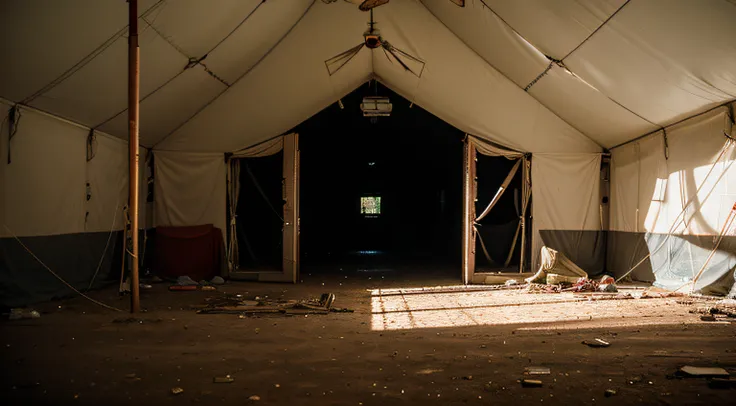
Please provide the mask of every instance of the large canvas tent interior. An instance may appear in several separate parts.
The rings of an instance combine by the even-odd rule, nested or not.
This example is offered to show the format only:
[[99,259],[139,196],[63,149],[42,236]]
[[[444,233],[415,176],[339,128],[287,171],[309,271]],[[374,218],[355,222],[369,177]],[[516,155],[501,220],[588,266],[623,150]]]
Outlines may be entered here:
[[108,405],[119,404],[463,405],[484,404],[733,404],[736,381],[736,126],[736,0],[0,0],[0,264],[0,404]]
[[[328,72],[325,61],[361,43],[370,15],[347,1],[293,0],[141,0],[139,6],[140,42],[140,227],[214,225],[231,254],[229,208],[233,207],[232,160],[297,149],[295,127],[373,79],[468,135],[466,152],[523,160],[531,190],[530,267],[538,269],[543,245],[560,251],[591,275],[607,271],[618,277],[626,274],[673,290],[683,288],[710,294],[732,294],[736,261],[732,227],[736,189],[733,103],[736,96],[736,3],[726,0],[465,1],[463,8],[448,0],[393,0],[372,11],[382,37],[423,65],[420,75],[404,69],[397,59],[379,49],[362,49],[336,72]],[[127,4],[123,0],[38,1],[2,1],[0,23],[3,38],[0,86],[4,115],[0,141],[0,284],[7,305],[49,299],[66,290],[37,258],[75,287],[85,289],[96,272],[111,272],[125,219],[123,212],[127,197]],[[467,262],[463,280],[472,283]],[[290,211],[298,223],[298,207]]]

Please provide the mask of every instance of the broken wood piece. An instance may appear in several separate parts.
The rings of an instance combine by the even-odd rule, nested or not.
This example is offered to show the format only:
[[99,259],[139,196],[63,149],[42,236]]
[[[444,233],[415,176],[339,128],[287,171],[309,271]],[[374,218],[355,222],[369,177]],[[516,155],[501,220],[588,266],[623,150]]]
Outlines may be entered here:
[[317,306],[304,303],[300,303],[293,306],[294,309],[307,309],[317,311],[328,311],[328,307],[324,306]]
[[541,380],[523,379],[521,383],[523,387],[541,387],[543,384]]
[[610,343],[606,341],[599,338],[596,338],[592,340],[586,340],[581,343],[590,346],[588,347],[599,348],[606,347],[610,346]]
[[550,368],[546,367],[538,367],[532,366],[530,367],[525,367],[525,374],[530,375],[548,375],[551,373]]
[[196,291],[198,287],[195,285],[188,285],[184,286],[178,285],[173,285],[169,287],[169,291]]
[[332,293],[326,293],[322,294],[319,301],[320,305],[328,309],[331,307],[334,302],[336,298],[336,296]]
[[730,375],[725,369],[718,367],[704,367],[684,366],[679,370],[686,375],[696,377],[729,377]]

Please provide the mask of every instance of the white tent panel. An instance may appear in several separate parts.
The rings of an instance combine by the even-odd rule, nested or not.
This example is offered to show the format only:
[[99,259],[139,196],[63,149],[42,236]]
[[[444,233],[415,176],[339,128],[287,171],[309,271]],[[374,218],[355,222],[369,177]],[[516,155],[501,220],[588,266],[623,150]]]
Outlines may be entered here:
[[648,120],[662,127],[732,99],[736,96],[736,44],[733,40],[736,36],[736,27],[733,23],[734,6],[722,0],[651,0],[631,2],[565,62],[570,69],[607,95]]
[[[153,24],[159,33],[170,40],[180,49],[190,57],[200,58],[206,54],[231,32],[237,28],[261,3],[266,4],[261,0],[219,0],[215,2],[196,0],[178,0],[165,2],[158,10],[145,20]],[[249,24],[254,20],[250,20],[244,24]],[[260,19],[260,15],[255,19]]]
[[197,153],[154,151],[155,181],[154,226],[186,226],[212,224],[223,232],[223,237],[226,232],[226,167],[223,153]]
[[[235,151],[287,131],[351,91],[371,77],[370,51],[363,50],[333,76],[329,76],[324,61],[360,43],[365,26],[367,14],[346,3],[326,4],[317,1],[303,16],[289,34],[258,64],[245,76],[186,124],[160,143],[158,148],[166,150],[217,151]],[[314,38],[320,38],[320,47],[313,46]]]
[[[77,0],[31,0],[27,1],[0,1],[0,36],[5,39],[0,47],[5,63],[0,64],[0,96],[15,101],[22,101],[56,79],[112,37],[127,25],[127,3],[123,1]],[[150,8],[159,2],[152,0],[140,0],[139,13],[154,12]]]
[[[736,200],[736,168],[732,165],[736,156],[736,145],[728,146],[724,132],[730,128],[725,107],[687,121],[667,131],[666,143],[662,132],[612,150],[612,208],[611,229],[617,231],[703,235],[717,235],[723,226],[724,221]],[[692,198],[692,203],[682,216],[683,209]],[[684,217],[685,223],[679,223]]]
[[421,79],[405,71],[395,62],[390,62],[379,49],[373,52],[373,63],[376,74],[390,88],[456,127],[468,133],[491,140],[507,147],[521,151],[538,152],[595,152],[600,150],[599,146],[556,116],[468,48],[426,9],[416,2],[397,2],[375,14],[380,24],[382,36],[396,46],[424,60],[427,64]]
[[[666,162],[669,176],[666,198],[666,206],[667,222],[662,217],[650,230],[654,232],[665,233],[683,210],[689,199],[694,200],[684,213],[684,224],[676,229],[676,233],[695,235],[718,235],[723,226],[723,222],[736,201],[734,190],[736,186],[736,168],[733,164],[736,157],[736,145],[726,145],[727,139],[723,132],[730,130],[726,121],[725,107],[698,118],[679,125],[668,132],[669,158]],[[733,235],[732,231],[726,231],[728,235]]]
[[[123,212],[123,208],[128,205],[129,186],[129,154],[127,142],[114,137],[97,133],[93,142],[91,158],[87,163],[87,181],[89,185],[90,199],[86,202],[85,209],[87,213],[85,227],[85,232],[108,232],[112,230],[122,230],[125,219]],[[146,229],[147,164],[146,157],[149,152],[144,148],[139,148],[139,229]]]
[[581,43],[612,15],[627,0],[558,0],[554,1],[542,0],[518,0],[514,1],[500,0],[480,0],[494,11],[519,33],[545,54],[557,59],[561,59]]
[[[541,247],[545,244],[540,234],[540,230],[566,231],[580,232],[601,230],[601,222],[599,213],[600,191],[600,176],[601,154],[535,154],[532,158],[532,200],[533,234],[532,248],[533,268],[538,267]],[[573,241],[570,245],[573,249],[577,249]],[[573,259],[575,253],[566,252]],[[559,250],[561,247],[552,247]]]
[[[609,230],[614,231],[637,231],[639,227],[637,220],[637,212],[639,204],[638,197],[640,141],[627,144],[616,148],[611,151],[611,173],[610,180],[611,184],[610,191],[611,196]],[[650,140],[663,140],[661,135],[652,135],[646,139]]]
[[[22,109],[17,133],[10,142],[11,164],[7,163],[7,154],[1,158],[0,165],[4,165],[5,187],[3,197],[5,201],[5,222],[12,232],[19,237],[79,233],[84,231],[86,143],[87,135],[86,130],[51,117],[25,109]],[[3,226],[0,234],[9,235]]]
[[636,136],[650,132],[657,128],[609,99],[593,87],[554,64],[551,70],[530,89],[529,93],[552,111],[589,137],[605,147],[611,147],[622,143]]
[[467,45],[489,63],[523,89],[545,69],[549,62],[545,56],[516,33],[487,7],[478,1],[466,2],[465,7],[461,8],[447,0],[422,0],[421,2],[456,35]]
[[[140,105],[140,139],[142,145],[152,146],[183,123],[187,118],[192,116],[207,103],[226,89],[225,85],[213,78],[199,65],[184,71],[168,84],[144,99]],[[127,138],[128,124],[128,112],[126,110],[99,128],[104,131],[113,134],[120,134]]]
[[[226,40],[210,53],[205,61],[208,67],[229,83],[233,83],[252,68],[260,60],[287,34],[290,28],[296,24],[313,2],[313,0],[271,0],[261,4],[251,17]],[[306,48],[316,51],[320,47],[308,44]],[[302,40],[313,40],[320,37],[314,35]],[[336,22],[330,21],[329,26]]]
[[614,231],[641,232],[647,231],[651,225],[660,221],[659,217],[667,189],[666,147],[663,132],[660,131],[647,137],[612,150],[611,167],[611,214],[610,229]]
[[[121,37],[111,46],[82,68],[60,84],[31,102],[33,106],[89,126],[97,126],[127,107],[127,74],[128,66],[127,59],[128,49],[127,38]],[[146,95],[183,70],[188,60],[151,29],[142,32],[139,39],[141,50],[141,71],[140,94]],[[127,132],[112,134],[123,138],[127,138]]]
[[[123,207],[127,205],[128,193],[128,142],[97,131],[91,146],[91,159],[87,160],[88,129],[30,109],[21,107],[21,116],[17,132],[10,143],[11,163],[7,164],[8,150],[7,122],[3,128],[1,141],[0,176],[0,236],[8,236],[4,223],[18,236],[39,236],[120,230],[123,223]],[[140,162],[139,227],[144,229],[146,214],[146,148],[139,148]],[[10,105],[0,102],[2,113],[6,115]],[[91,199],[86,199],[88,191]]]

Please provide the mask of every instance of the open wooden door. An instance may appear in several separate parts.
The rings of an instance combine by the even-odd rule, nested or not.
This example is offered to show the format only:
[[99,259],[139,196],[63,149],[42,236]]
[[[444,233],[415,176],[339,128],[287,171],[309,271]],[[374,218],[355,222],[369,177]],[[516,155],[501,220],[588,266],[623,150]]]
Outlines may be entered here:
[[299,192],[299,184],[300,160],[298,134],[293,133],[284,136],[283,143],[283,177],[282,181],[283,213],[283,241],[282,272],[267,272],[259,273],[258,277],[259,281],[296,283],[299,277],[299,241],[300,237]]
[[476,148],[466,137],[464,152],[464,176],[463,199],[463,210],[462,277],[463,284],[468,284],[472,282],[475,269],[475,248],[476,244],[474,226],[476,215],[475,211],[476,189]]

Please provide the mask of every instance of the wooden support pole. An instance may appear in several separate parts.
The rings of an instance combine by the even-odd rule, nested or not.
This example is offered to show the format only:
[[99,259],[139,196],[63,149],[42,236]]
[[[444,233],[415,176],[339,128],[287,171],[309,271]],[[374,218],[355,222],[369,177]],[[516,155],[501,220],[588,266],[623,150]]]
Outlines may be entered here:
[[130,221],[130,247],[129,258],[131,266],[130,284],[131,294],[131,313],[140,312],[138,247],[139,179],[139,73],[139,61],[140,55],[138,41],[138,0],[129,0],[129,47],[128,58],[129,62],[128,73],[128,89],[129,143],[129,200],[128,204]]
[[463,209],[462,268],[463,272],[462,277],[464,285],[472,283],[472,278],[475,271],[475,238],[474,225],[476,216],[475,209],[476,187],[476,151],[475,146],[466,138],[464,152],[464,168],[463,166],[464,178]]

